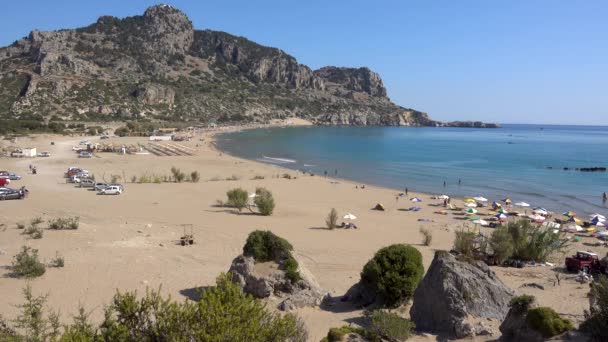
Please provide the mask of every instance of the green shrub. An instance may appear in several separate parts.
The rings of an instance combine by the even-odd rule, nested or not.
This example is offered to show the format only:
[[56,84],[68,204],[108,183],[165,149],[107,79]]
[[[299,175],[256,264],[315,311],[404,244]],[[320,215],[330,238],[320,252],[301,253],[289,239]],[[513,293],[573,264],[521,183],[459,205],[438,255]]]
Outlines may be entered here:
[[184,173],[179,169],[175,167],[172,167],[171,170],[172,175],[175,182],[180,183],[186,178],[186,174]]
[[473,258],[475,253],[475,243],[476,233],[472,231],[462,229],[455,232],[454,246],[453,249],[461,255],[468,258]]
[[271,192],[264,188],[256,188],[256,196],[254,202],[258,209],[261,214],[265,216],[269,216],[272,215],[275,205],[273,196]]
[[301,279],[301,276],[298,271],[298,263],[293,256],[289,256],[285,261],[284,264],[284,268],[286,273],[286,277],[293,283],[295,283]]
[[45,265],[39,261],[38,256],[38,250],[30,248],[32,247],[23,246],[21,250],[18,254],[14,256],[11,268],[13,274],[17,277],[33,278],[38,277],[44,274],[46,270]]
[[422,236],[422,244],[425,246],[430,246],[432,241],[432,233],[429,229],[422,227],[419,230]]
[[361,280],[365,283],[372,286],[380,294],[384,297],[388,306],[397,306],[407,301],[412,297],[414,292],[424,273],[424,268],[422,262],[422,256],[418,250],[412,246],[401,244],[396,244],[380,249],[370,261],[365,265],[361,274]]
[[64,257],[60,255],[59,252],[56,252],[56,254],[55,258],[51,259],[51,260],[49,263],[49,267],[53,267],[60,268],[64,267],[65,263]]
[[335,208],[332,208],[326,219],[326,224],[327,228],[332,229],[337,228],[338,214]]
[[411,321],[403,318],[394,313],[383,311],[379,309],[368,314],[371,322],[370,326],[370,330],[372,333],[390,341],[405,341],[410,337],[416,325]]
[[194,171],[190,173],[190,178],[193,183],[198,183],[200,180],[200,175],[198,171]]
[[376,336],[364,329],[359,327],[345,326],[338,328],[330,328],[326,337],[321,341],[332,342],[339,342],[343,340],[344,336],[351,333],[360,335],[368,340],[373,342],[380,341]]
[[228,200],[226,204],[229,206],[236,208],[240,211],[247,206],[248,200],[248,192],[241,188],[236,188],[227,192],[227,196]]
[[58,218],[49,220],[49,229],[56,230],[75,230],[79,228],[79,217],[70,217],[66,218]]
[[80,306],[79,305],[78,314],[73,317],[73,324],[65,326],[65,331],[61,338],[58,342],[96,342],[101,340],[96,338],[97,334],[97,329],[95,329],[91,323],[89,318],[90,314],[85,311],[84,307]]
[[43,229],[39,226],[43,221],[41,218],[37,217],[30,221],[30,224],[24,229],[23,234],[28,235],[33,239],[39,239],[43,237]]
[[301,321],[291,314],[282,315],[269,311],[263,303],[244,293],[238,285],[232,282],[230,276],[223,274],[218,278],[216,287],[202,291],[200,301],[196,303],[187,301],[182,303],[173,302],[169,299],[165,299],[156,291],[148,291],[143,298],[137,299],[136,293],[117,293],[111,304],[106,310],[105,319],[100,328],[101,335],[105,341],[269,341],[284,341],[305,342],[308,336]]
[[257,230],[251,233],[250,233],[243,248],[243,254],[247,256],[252,256],[257,262],[276,261],[280,261],[288,258],[291,254],[293,247],[288,241],[276,235],[270,231],[263,231]]
[[539,307],[531,309],[527,312],[526,319],[527,324],[533,329],[541,333],[545,337],[552,337],[575,328],[569,320],[561,318],[557,312],[548,307]]
[[20,314],[15,321],[15,327],[24,333],[23,339],[19,339],[15,341],[39,342],[50,341],[54,341],[60,334],[59,330],[60,326],[58,313],[52,312],[47,315],[44,314],[44,307],[47,300],[47,296],[34,296],[30,285],[26,285],[23,292],[25,303],[15,306],[20,310]]
[[580,326],[580,330],[589,334],[592,340],[597,341],[608,341],[608,277],[604,276],[600,276],[598,280],[592,284],[590,296],[595,299],[595,305],[592,306],[589,311],[585,311],[585,321]]
[[569,241],[566,237],[564,232],[553,233],[554,228],[544,227],[537,224],[533,224],[527,220],[512,221],[507,223],[507,229],[512,238],[513,244],[513,258],[526,261],[544,261],[554,253],[562,250],[567,247]]
[[530,295],[522,295],[514,297],[510,300],[509,306],[518,312],[526,312],[530,307],[535,300],[535,297]]
[[118,127],[114,132],[114,134],[120,137],[123,137],[129,135],[130,131],[129,128],[125,127]]
[[261,180],[265,179],[265,177],[260,175],[256,175],[250,180]]
[[501,264],[512,256],[514,250],[513,239],[507,227],[501,225],[492,232],[489,243],[490,248],[492,249],[495,260],[498,264]]

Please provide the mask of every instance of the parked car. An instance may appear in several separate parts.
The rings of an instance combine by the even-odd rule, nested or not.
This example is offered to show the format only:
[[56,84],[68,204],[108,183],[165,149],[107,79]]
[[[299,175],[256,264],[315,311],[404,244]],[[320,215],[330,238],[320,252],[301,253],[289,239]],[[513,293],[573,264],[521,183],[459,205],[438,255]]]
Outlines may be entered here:
[[8,176],[10,180],[21,180],[22,177],[13,172],[8,172]]
[[4,177],[0,176],[0,186],[5,186],[9,184],[10,184],[10,179],[8,177]]
[[7,190],[0,191],[0,200],[22,199],[25,197],[25,191],[23,188],[20,190],[11,189],[5,188]]
[[107,135],[103,135],[100,137],[100,141],[101,140],[109,139],[109,136]]
[[49,157],[51,156],[50,152],[45,151],[40,153],[39,152],[38,157]]
[[87,187],[94,188],[95,184],[95,181],[89,178],[82,178],[79,183],[79,187],[84,188],[82,187]]
[[93,155],[89,152],[85,151],[80,151],[79,156],[79,158],[91,158],[92,156]]
[[588,274],[593,273],[602,273],[606,274],[608,271],[607,266],[600,261],[598,255],[594,253],[585,251],[577,251],[575,255],[568,257],[566,257],[565,262],[566,267],[569,272],[578,272],[583,271]]
[[105,188],[98,192],[98,194],[103,195],[118,195],[122,193],[123,191],[121,187],[120,186],[112,185]]
[[73,151],[80,152],[82,149],[83,151],[83,148],[78,146],[74,146],[72,149]]
[[67,177],[69,177],[77,175],[87,175],[84,177],[88,177],[89,172],[86,170],[79,168],[70,168],[67,173]]
[[85,140],[81,141],[80,141],[79,145],[89,145],[90,143],[89,141]]
[[107,183],[97,182],[99,183],[95,183],[94,188],[94,190],[99,192],[100,191],[104,189],[109,186]]

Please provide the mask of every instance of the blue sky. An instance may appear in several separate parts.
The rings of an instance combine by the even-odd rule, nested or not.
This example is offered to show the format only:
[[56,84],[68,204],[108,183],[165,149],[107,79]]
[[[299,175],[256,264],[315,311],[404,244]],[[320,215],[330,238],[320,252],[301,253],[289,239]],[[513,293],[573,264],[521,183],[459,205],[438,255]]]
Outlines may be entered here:
[[[361,1],[357,0],[261,1],[208,1],[164,0],[187,13],[196,28],[220,30],[247,37],[262,44],[281,48],[314,69],[326,65],[351,66],[368,66],[382,76],[392,100],[400,105],[428,112],[433,118],[441,120],[478,120],[507,123],[539,123],[608,125],[608,1],[581,0],[461,1],[445,0],[421,1]],[[93,22],[101,15],[128,16],[141,14],[149,6],[160,2],[143,0],[115,0],[93,1],[71,0],[31,0],[27,1],[3,1],[0,17],[0,45],[7,45],[34,29],[49,30],[84,26]]]

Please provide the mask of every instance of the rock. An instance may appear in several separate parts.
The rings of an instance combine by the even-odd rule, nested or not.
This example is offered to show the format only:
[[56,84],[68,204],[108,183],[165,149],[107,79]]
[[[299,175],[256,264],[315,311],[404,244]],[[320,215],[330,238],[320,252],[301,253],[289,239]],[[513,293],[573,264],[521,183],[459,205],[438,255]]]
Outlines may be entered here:
[[321,289],[310,273],[304,266],[301,261],[296,259],[299,265],[298,271],[302,279],[293,284],[287,277],[284,271],[280,269],[280,265],[273,261],[256,264],[254,258],[241,255],[234,259],[228,272],[232,275],[232,280],[237,283],[242,287],[244,292],[248,293],[257,298],[262,298],[277,297],[280,301],[278,308],[284,311],[288,311],[307,306],[319,306],[328,295],[327,291]]
[[493,330],[489,327],[488,327],[482,322],[478,322],[478,323],[474,325],[474,329],[475,335],[480,336],[489,336],[494,335],[494,334]]
[[[544,341],[542,334],[537,331],[530,328],[526,322],[526,318],[527,310],[521,310],[517,308],[511,308],[503,322],[501,324],[499,328],[501,335],[500,341],[511,342],[539,342]],[[530,305],[530,309],[538,306],[534,303]]]
[[470,322],[471,316],[480,319],[490,318],[501,320],[505,317],[509,309],[509,302],[513,295],[513,291],[506,287],[485,263],[477,261],[472,262],[460,261],[448,252],[437,251],[429,269],[414,293],[413,304],[410,311],[411,318],[415,323],[418,330],[445,334],[458,337],[470,336],[474,334],[475,330]]

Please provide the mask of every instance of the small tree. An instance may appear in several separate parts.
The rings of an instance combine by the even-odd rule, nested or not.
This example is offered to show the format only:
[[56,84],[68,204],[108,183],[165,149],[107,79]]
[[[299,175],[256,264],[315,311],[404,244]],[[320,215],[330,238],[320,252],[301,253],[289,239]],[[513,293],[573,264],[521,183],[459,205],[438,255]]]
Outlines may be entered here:
[[601,275],[597,282],[592,283],[590,296],[594,299],[595,303],[591,306],[589,311],[585,311],[585,321],[580,326],[581,330],[589,334],[593,341],[608,341],[608,277]]
[[190,175],[191,181],[194,183],[198,183],[200,180],[200,175],[198,171],[192,171]]
[[422,244],[425,246],[430,246],[433,238],[432,233],[429,229],[422,227],[420,228],[420,232],[422,236]]
[[60,335],[59,330],[60,326],[59,319],[59,315],[53,311],[46,318],[44,314],[44,308],[48,295],[35,297],[32,293],[31,285],[27,285],[23,290],[23,294],[25,299],[25,303],[17,306],[21,312],[15,321],[15,326],[23,331],[25,335],[25,341],[42,342],[49,340],[54,340]]
[[504,226],[500,226],[493,231],[489,243],[491,249],[492,249],[495,260],[498,264],[502,264],[506,260],[510,258],[513,253],[514,248],[513,244],[513,240],[511,235],[508,229]]
[[275,205],[273,196],[271,192],[264,188],[256,188],[256,196],[254,201],[260,213],[265,216],[269,216],[272,215]]
[[545,337],[547,338],[555,336],[574,328],[573,324],[567,319],[560,317],[560,315],[551,308],[547,307],[539,307],[528,310],[526,317],[527,324],[533,329],[541,333]]
[[326,224],[327,228],[332,229],[337,228],[338,214],[335,208],[332,208],[328,215],[326,219]]
[[240,211],[247,206],[248,198],[248,192],[241,188],[236,188],[227,192],[227,196],[228,200],[226,204],[229,206],[236,208]]
[[412,321],[405,319],[394,313],[381,310],[375,310],[367,314],[370,321],[370,329],[372,333],[390,341],[405,341],[410,337],[416,325]]
[[469,258],[473,258],[475,253],[475,244],[476,246],[475,240],[476,234],[472,231],[462,229],[455,232],[454,246],[453,249],[460,254],[464,256]]
[[171,172],[173,176],[174,181],[180,183],[185,179],[186,175],[179,169],[175,167],[171,167]]
[[14,275],[18,277],[34,278],[40,276],[44,274],[46,270],[44,264],[39,261],[38,256],[38,250],[27,246],[23,246],[20,252],[16,255],[14,257],[12,264],[12,270]]
[[375,289],[380,294],[384,297],[388,306],[395,307],[409,300],[413,295],[416,288],[421,280],[424,273],[424,268],[422,262],[422,255],[417,249],[411,246],[402,244],[396,244],[380,249],[364,267],[361,273],[361,281]]

